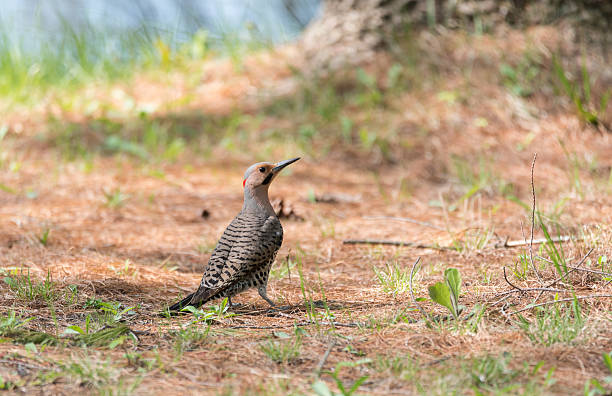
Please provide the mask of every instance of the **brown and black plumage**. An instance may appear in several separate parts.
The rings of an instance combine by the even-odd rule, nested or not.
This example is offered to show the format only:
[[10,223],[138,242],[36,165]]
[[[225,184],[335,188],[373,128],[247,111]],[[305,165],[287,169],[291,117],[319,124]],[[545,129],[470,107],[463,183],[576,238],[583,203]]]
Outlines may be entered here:
[[218,242],[209,260],[199,287],[196,292],[191,294],[179,302],[169,307],[169,311],[178,311],[189,305],[199,306],[213,299],[228,297],[231,304],[231,297],[250,288],[256,288],[263,299],[273,306],[273,301],[267,297],[266,290],[270,268],[283,241],[283,229],[269,201],[268,194],[269,185],[283,168],[299,159],[295,158],[277,163],[257,163],[248,168],[244,177],[244,203],[241,211],[226,228]]

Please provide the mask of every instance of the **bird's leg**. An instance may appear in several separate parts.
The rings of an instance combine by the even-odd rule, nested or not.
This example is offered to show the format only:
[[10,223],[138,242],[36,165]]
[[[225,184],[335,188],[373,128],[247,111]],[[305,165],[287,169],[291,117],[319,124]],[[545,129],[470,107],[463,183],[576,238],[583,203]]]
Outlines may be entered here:
[[231,297],[228,297],[228,305],[229,309],[236,308],[238,308],[242,306],[242,304],[238,303],[232,303],[231,301]]
[[258,287],[258,292],[261,297],[273,307],[277,306],[276,305],[272,300],[267,297],[266,287],[261,287],[259,289]]

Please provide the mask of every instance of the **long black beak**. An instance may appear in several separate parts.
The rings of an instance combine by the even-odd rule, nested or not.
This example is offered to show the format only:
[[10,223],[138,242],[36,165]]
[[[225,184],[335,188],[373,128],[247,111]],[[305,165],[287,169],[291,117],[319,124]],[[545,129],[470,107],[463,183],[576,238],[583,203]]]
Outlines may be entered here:
[[289,165],[299,160],[300,158],[301,157],[296,157],[298,158],[295,158],[279,162],[278,162],[274,168],[272,168],[272,172],[275,174],[279,172],[284,168]]

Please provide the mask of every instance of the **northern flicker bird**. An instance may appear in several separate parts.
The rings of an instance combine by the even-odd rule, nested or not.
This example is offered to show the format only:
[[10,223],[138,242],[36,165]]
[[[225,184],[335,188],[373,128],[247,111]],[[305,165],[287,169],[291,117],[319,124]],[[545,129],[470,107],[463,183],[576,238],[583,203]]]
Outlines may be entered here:
[[243,181],[244,193],[244,201],[242,209],[224,231],[213,252],[206,266],[199,288],[181,301],[169,307],[169,311],[178,311],[189,305],[199,306],[213,299],[228,297],[231,307],[231,297],[250,288],[257,288],[260,296],[272,306],[273,302],[266,294],[269,271],[283,240],[283,230],[280,222],[273,209],[268,197],[269,186],[282,169],[300,159],[295,158],[274,164],[266,162],[254,164],[246,170]]

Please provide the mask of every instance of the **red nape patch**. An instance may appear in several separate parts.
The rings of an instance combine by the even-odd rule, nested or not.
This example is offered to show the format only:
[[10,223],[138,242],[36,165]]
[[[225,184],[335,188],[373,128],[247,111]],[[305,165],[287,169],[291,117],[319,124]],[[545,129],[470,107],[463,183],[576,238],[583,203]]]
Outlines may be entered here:
[[246,180],[245,178],[243,181],[243,188],[245,186]]

